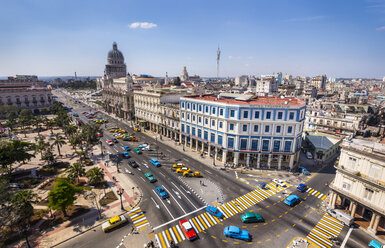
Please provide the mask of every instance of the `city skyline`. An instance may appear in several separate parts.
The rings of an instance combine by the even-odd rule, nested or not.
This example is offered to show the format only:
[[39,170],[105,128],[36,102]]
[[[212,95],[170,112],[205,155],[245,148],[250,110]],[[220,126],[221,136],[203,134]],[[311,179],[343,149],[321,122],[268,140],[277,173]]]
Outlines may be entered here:
[[216,52],[219,44],[221,52],[220,77],[232,77],[245,74],[250,75],[268,74],[280,71],[286,74],[309,76],[325,74],[329,77],[384,78],[385,52],[383,48],[385,41],[385,0],[370,0],[366,1],[350,1],[348,6],[342,2],[320,1],[316,2],[298,1],[272,3],[264,2],[242,1],[236,4],[215,1],[207,2],[182,3],[175,1],[161,2],[127,2],[119,1],[111,5],[97,1],[87,1],[80,3],[71,0],[64,3],[44,1],[1,2],[5,11],[0,18],[0,29],[4,37],[0,41],[0,76],[19,74],[35,74],[41,76],[57,76],[73,75],[75,71],[80,76],[93,76],[102,75],[108,52],[115,40],[125,57],[128,72],[132,74],[150,74],[156,76],[165,76],[166,72],[171,76],[180,75],[185,65],[190,75],[198,74],[203,77],[216,77]]

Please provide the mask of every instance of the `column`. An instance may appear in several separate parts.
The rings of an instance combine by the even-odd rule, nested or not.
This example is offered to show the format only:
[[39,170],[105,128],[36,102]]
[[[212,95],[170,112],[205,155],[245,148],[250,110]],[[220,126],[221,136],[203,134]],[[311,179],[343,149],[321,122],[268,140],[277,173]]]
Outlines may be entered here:
[[192,149],[193,145],[193,140],[190,136],[190,149]]
[[215,148],[215,153],[214,157],[215,155],[215,160],[217,160],[218,156],[218,150],[219,150],[216,146]]
[[351,216],[354,217],[356,212],[357,204],[358,203],[355,203],[351,202],[352,206],[350,212],[351,210]]
[[234,162],[235,166],[238,166],[239,160],[239,152],[234,152]]
[[187,136],[185,136],[185,147],[187,147]]
[[270,169],[271,168],[271,164],[272,154],[269,154],[268,157],[268,168]]
[[196,150],[198,150],[198,140],[196,138],[195,142],[196,140]]
[[291,170],[293,169],[294,165],[294,159],[295,155],[290,155],[289,166]]
[[179,142],[182,143],[183,142],[182,138],[182,134],[180,132],[179,137]]
[[257,168],[260,168],[260,163],[261,155],[262,154],[258,153],[257,160]]
[[368,228],[369,231],[373,231],[373,227],[375,222],[376,214],[374,213],[373,212],[369,227]]
[[283,155],[279,155],[278,164],[278,169],[281,170],[281,165],[283,157]]
[[370,230],[375,236],[377,233],[377,231],[380,219],[381,219],[381,216],[376,214],[373,214],[376,216],[374,221],[372,229]]
[[202,142],[202,152],[204,155],[205,148],[205,144],[202,140],[201,144]]
[[210,158],[211,154],[211,146],[208,142],[208,155]]
[[331,192],[330,196],[329,207],[329,208],[334,209],[335,207],[336,200],[338,195],[334,192]]
[[250,153],[247,153],[246,164],[246,165],[249,169],[250,165]]
[[226,163],[227,161],[227,150],[223,150],[223,162]]

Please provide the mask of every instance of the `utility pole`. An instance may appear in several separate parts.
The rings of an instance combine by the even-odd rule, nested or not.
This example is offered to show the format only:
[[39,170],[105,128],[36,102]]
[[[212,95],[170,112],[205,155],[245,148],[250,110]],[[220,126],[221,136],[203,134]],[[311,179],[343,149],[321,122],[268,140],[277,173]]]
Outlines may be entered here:
[[217,81],[219,78],[219,72],[220,58],[221,51],[220,50],[219,46],[218,44],[217,57]]

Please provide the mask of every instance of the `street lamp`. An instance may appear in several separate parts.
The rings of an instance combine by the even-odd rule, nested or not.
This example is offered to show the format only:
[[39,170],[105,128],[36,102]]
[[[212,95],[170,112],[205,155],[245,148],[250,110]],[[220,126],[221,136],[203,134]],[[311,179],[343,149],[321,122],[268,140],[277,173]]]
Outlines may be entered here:
[[125,189],[121,188],[117,190],[117,193],[120,197],[121,205],[121,210],[125,210],[123,206],[122,198],[123,192],[124,194],[124,190]]
[[120,173],[118,165],[119,165],[120,161],[118,159],[116,162],[116,168],[118,173]]

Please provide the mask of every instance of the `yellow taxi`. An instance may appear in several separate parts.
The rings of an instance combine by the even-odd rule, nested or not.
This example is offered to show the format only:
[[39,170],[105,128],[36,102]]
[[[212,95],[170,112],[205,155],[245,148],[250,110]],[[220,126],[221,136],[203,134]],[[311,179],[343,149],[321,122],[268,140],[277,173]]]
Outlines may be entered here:
[[179,168],[175,171],[178,173],[183,173],[187,171],[189,172],[190,170],[190,168],[184,167],[180,168]]
[[172,167],[176,169],[184,167],[184,164],[182,163],[176,163],[175,165],[174,163]]
[[106,222],[102,224],[102,230],[105,232],[107,232],[114,228],[127,222],[127,220],[125,216],[123,215],[119,215],[121,216],[116,216],[111,218]]
[[199,177],[201,176],[199,171],[191,172],[193,171],[185,171],[184,173],[183,171],[183,176],[186,177]]

